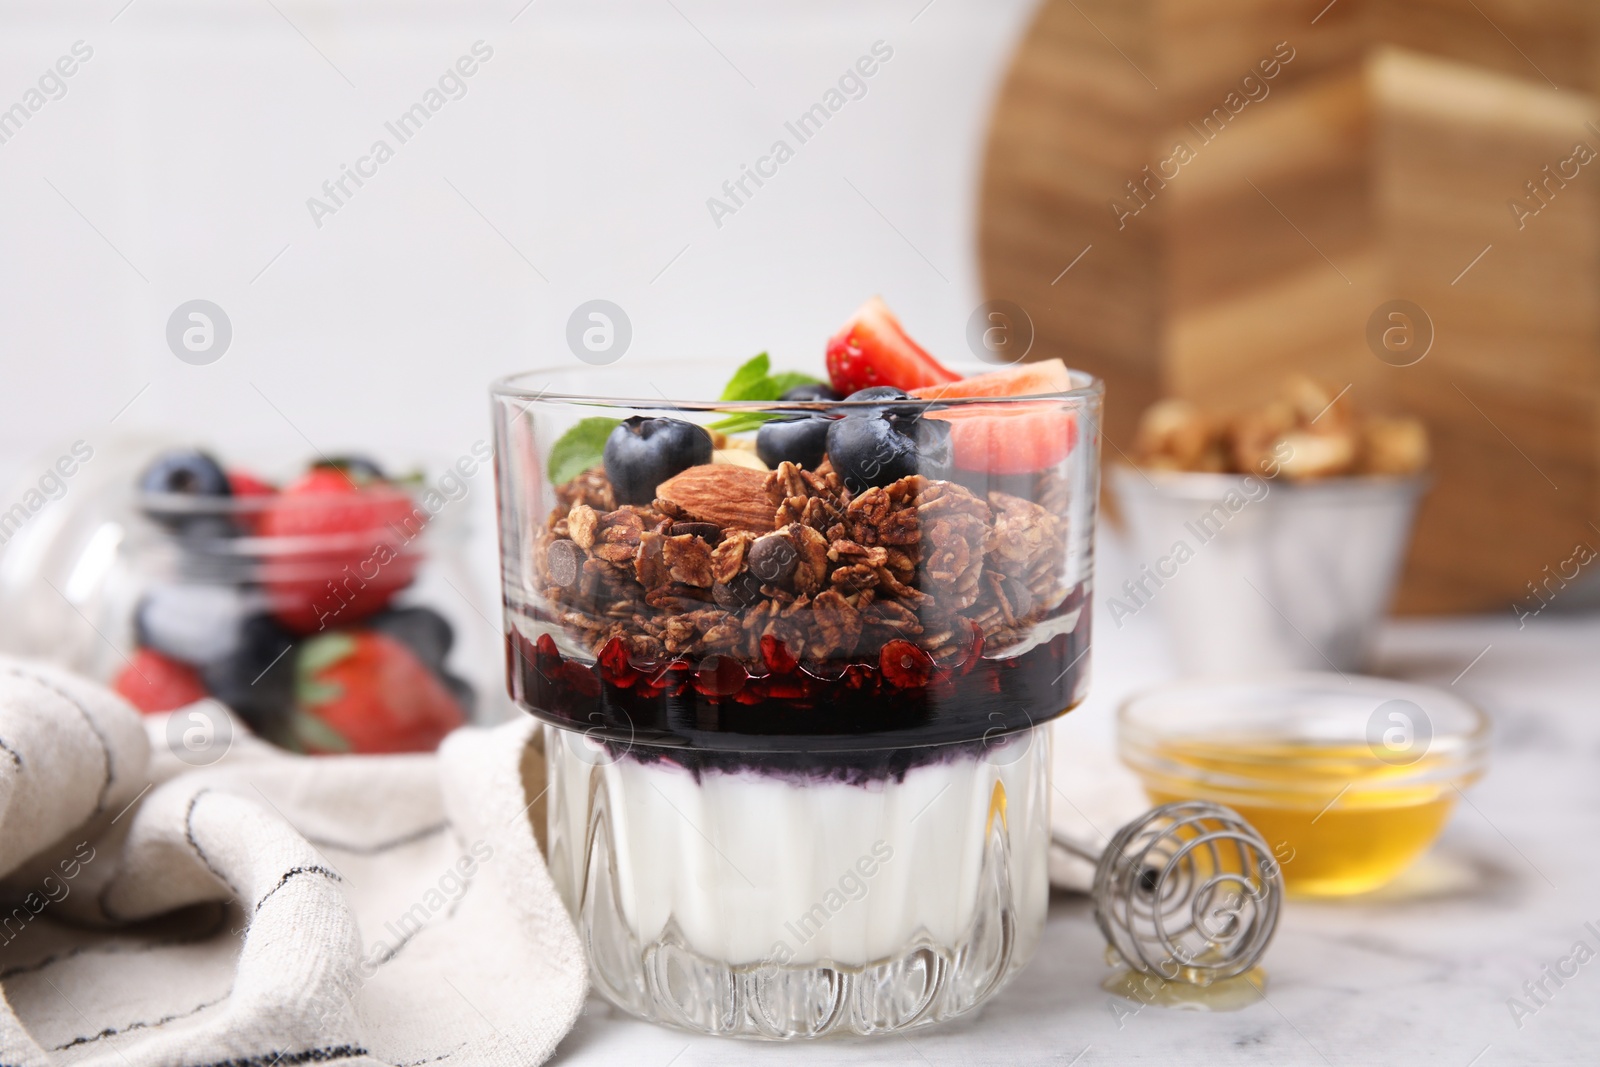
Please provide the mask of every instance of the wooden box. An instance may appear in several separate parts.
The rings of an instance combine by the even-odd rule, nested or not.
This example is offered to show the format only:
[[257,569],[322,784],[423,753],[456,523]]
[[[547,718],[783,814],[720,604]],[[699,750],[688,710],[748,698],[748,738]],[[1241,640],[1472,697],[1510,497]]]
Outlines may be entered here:
[[[1312,24],[1318,6],[1239,2],[1202,4],[1046,2],[1010,73],[995,114],[984,176],[980,245],[987,296],[1018,302],[1035,320],[1035,358],[1058,355],[1108,380],[1107,460],[1119,460],[1141,409],[1159,396],[1178,394],[1225,411],[1260,403],[1293,371],[1308,371],[1350,391],[1358,406],[1419,414],[1434,436],[1434,486],[1420,517],[1398,604],[1401,611],[1511,610],[1581,543],[1600,545],[1600,359],[1600,129],[1594,97],[1596,6],[1478,2],[1483,15],[1438,3],[1334,3]],[[1423,309],[1393,320],[1384,306],[1398,299]]]

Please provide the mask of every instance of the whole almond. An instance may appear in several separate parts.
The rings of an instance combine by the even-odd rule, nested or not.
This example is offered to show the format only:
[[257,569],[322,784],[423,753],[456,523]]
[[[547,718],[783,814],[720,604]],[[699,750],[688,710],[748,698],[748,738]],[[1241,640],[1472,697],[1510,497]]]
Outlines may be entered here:
[[693,520],[712,523],[724,529],[739,529],[762,533],[773,530],[775,511],[767,496],[765,485],[767,475],[763,472],[730,464],[708,464],[693,467],[662,483],[657,488],[658,507],[674,516],[681,515]]

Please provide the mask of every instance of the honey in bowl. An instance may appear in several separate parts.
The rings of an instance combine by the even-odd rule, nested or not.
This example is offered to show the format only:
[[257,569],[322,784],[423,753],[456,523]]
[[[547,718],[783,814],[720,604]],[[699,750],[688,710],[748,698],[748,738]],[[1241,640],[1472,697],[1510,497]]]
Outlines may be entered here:
[[1459,791],[1482,774],[1488,727],[1482,713],[1449,693],[1387,680],[1330,674],[1297,674],[1257,681],[1194,681],[1156,689],[1128,701],[1119,714],[1119,751],[1124,761],[1139,775],[1153,804],[1200,798],[1228,805],[1251,823],[1271,846],[1290,894],[1306,896],[1341,896],[1376,889],[1394,878],[1430,847],[1451,813]]

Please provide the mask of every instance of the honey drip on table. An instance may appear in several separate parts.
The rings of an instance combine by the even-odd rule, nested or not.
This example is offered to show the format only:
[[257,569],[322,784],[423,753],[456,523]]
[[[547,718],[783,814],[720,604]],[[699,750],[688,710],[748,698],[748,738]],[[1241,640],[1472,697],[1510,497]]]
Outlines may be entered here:
[[1138,1005],[1177,1010],[1217,1012],[1230,1012],[1244,1009],[1263,1000],[1267,973],[1259,966],[1235,977],[1211,981],[1207,984],[1196,984],[1192,976],[1187,981],[1183,975],[1171,980],[1129,969],[1114,948],[1106,946],[1106,962],[1119,968],[1101,983],[1101,989]]

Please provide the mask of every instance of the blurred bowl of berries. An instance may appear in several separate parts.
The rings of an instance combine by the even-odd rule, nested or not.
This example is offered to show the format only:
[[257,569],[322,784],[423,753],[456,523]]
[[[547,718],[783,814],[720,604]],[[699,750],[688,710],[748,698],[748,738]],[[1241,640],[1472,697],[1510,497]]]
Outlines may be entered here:
[[[29,545],[9,544],[0,560],[0,604],[28,603],[42,616],[70,614],[95,636],[65,642],[56,652],[66,665],[103,679],[143,712],[160,714],[209,698],[224,704],[259,736],[290,750],[312,754],[429,752],[454,728],[490,714],[497,649],[462,591],[472,585],[463,563],[465,474],[431,485],[422,473],[397,477],[364,456],[323,457],[277,482],[194,447],[144,448],[136,464],[119,456],[117,490],[74,502],[93,514],[67,522],[76,551],[28,566]],[[35,654],[43,653],[13,626],[0,629],[0,648]],[[490,454],[461,460],[488,471]]]

